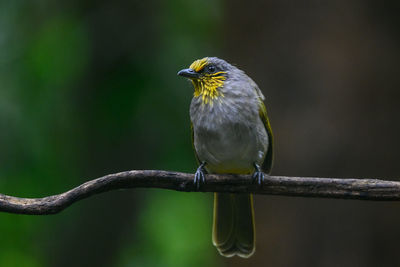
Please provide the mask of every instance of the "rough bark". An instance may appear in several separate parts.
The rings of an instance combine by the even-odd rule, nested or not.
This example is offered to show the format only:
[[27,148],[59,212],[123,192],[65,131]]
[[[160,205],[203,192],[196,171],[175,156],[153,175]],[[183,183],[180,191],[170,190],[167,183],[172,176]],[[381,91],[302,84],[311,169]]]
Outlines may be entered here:
[[374,179],[354,179],[324,178],[273,176],[266,176],[264,182],[261,186],[254,184],[250,176],[240,175],[206,175],[206,181],[198,191],[193,183],[193,174],[154,170],[134,170],[104,176],[87,182],[66,192],[56,195],[40,198],[22,198],[0,194],[0,211],[19,214],[42,215],[58,213],[78,201],[92,195],[117,189],[138,188],[156,188],[190,192],[226,192],[264,194],[290,196],[332,198],[368,200],[400,200],[400,182]]

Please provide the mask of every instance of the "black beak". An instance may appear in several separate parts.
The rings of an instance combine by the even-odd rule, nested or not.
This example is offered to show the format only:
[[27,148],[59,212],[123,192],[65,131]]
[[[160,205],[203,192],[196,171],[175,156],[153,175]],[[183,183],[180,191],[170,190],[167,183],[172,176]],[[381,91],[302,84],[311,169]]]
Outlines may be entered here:
[[177,75],[184,77],[191,78],[198,78],[199,76],[199,74],[192,69],[190,68],[186,69],[183,69],[178,72]]

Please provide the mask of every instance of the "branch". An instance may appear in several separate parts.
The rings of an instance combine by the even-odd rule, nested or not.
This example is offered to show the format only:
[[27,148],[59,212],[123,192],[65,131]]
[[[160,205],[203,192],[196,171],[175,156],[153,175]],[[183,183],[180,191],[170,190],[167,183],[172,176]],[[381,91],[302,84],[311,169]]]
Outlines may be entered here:
[[193,174],[153,170],[134,170],[107,175],[87,182],[64,193],[41,198],[21,198],[0,194],[0,211],[19,214],[42,215],[58,213],[78,201],[92,195],[117,189],[136,188],[158,188],[189,192],[198,191],[205,192],[221,192],[262,194],[294,196],[350,199],[369,200],[400,200],[400,182],[371,179],[349,179],[294,177],[276,176],[266,176],[262,186],[255,185],[249,176],[243,175],[214,175],[210,174],[206,175],[206,182],[197,191],[193,184]]

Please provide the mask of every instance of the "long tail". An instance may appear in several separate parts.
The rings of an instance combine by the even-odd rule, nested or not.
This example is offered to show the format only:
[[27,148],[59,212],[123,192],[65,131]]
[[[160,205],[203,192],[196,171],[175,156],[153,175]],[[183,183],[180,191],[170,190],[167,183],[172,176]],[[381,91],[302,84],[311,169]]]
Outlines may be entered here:
[[214,210],[213,233],[213,243],[217,248],[220,254],[224,256],[229,257],[236,255],[246,258],[250,257],[255,251],[255,229],[254,220],[253,197],[249,194],[243,194],[215,193],[214,198]]

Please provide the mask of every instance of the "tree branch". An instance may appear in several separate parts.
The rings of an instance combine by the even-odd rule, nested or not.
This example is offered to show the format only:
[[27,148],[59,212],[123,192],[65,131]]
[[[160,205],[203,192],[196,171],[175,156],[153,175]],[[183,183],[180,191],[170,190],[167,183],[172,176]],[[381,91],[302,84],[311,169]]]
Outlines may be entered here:
[[[267,176],[262,186],[255,185],[249,175],[217,175],[207,174],[206,183],[202,185],[198,191],[205,192],[222,192],[245,193],[293,196],[350,199],[369,200],[400,200],[400,182],[371,179],[347,179],[271,176]],[[117,189],[136,188],[158,188],[189,192],[196,191],[193,181],[193,174],[153,170],[134,170],[107,175],[87,182],[64,193],[42,198],[21,198],[0,194],[0,211],[12,213],[37,215],[56,214],[76,202],[92,195]]]

